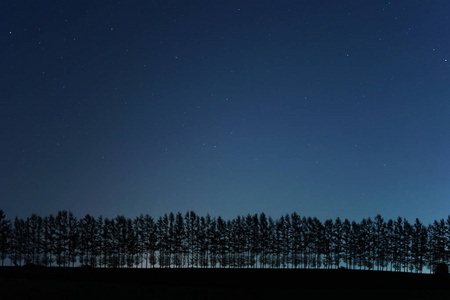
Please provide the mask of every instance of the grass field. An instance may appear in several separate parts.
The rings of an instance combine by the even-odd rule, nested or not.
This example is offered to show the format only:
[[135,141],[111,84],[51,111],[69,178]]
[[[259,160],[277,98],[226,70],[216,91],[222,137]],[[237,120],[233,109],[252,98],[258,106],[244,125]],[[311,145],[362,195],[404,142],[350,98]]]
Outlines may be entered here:
[[37,297],[47,299],[183,299],[331,299],[338,296],[348,299],[450,299],[450,278],[432,275],[366,271],[334,270],[289,270],[267,269],[96,269],[74,268],[21,268],[5,267],[0,269],[0,299],[29,299]]

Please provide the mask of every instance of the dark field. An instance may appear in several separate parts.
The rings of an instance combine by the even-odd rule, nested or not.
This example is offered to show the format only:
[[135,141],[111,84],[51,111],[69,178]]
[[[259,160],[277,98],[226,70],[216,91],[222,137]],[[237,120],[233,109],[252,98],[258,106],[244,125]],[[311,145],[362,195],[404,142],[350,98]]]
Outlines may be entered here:
[[335,270],[247,269],[99,269],[77,268],[24,268],[2,267],[0,271],[0,299],[27,299],[37,297],[67,299],[121,299],[132,298],[155,299],[326,299],[339,296],[348,299],[450,299],[450,280],[448,276],[440,277],[435,275],[365,271]]

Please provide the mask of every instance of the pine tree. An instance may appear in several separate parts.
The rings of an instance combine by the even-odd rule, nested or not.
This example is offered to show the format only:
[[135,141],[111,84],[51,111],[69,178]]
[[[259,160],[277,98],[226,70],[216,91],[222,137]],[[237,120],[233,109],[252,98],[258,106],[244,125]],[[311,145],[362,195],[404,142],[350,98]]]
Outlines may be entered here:
[[243,218],[241,216],[237,216],[237,218],[231,221],[230,226],[231,232],[229,241],[230,243],[230,248],[232,252],[231,266],[241,268],[244,266],[244,256],[245,252],[244,249],[246,241],[245,240],[245,234]]
[[386,223],[386,231],[385,235],[386,245],[384,253],[384,257],[386,257],[386,261],[389,262],[388,264],[390,268],[390,271],[392,271],[394,266],[393,259],[394,261],[394,252],[396,251],[395,247],[396,247],[394,240],[395,239],[394,226],[394,221],[390,218]]
[[[218,260],[218,253],[219,249],[218,244],[218,239],[217,222],[215,218],[211,218],[209,222],[210,225],[208,226],[207,231],[207,238],[209,250],[209,256],[210,266],[214,268],[218,267],[217,266]],[[210,218],[208,214],[207,219]]]
[[218,244],[217,246],[218,256],[218,262],[220,267],[227,267],[229,264],[229,256],[230,252],[229,249],[228,236],[229,236],[227,224],[220,216],[217,219],[217,233],[216,240]]
[[199,266],[203,268],[208,266],[208,250],[207,231],[208,225],[205,217],[201,216],[199,220],[199,225],[197,235],[197,239],[196,243],[198,248],[199,258]]
[[375,263],[377,270],[383,270],[386,266],[386,253],[388,245],[387,246],[386,229],[386,225],[383,218],[378,214],[374,220],[374,235],[373,248]]
[[359,244],[361,235],[360,232],[360,224],[359,224],[354,221],[353,220],[351,224],[350,239],[350,243],[349,247],[351,266],[352,269],[355,269],[355,267],[362,267],[361,258],[360,253],[361,253]]
[[97,264],[98,241],[99,237],[98,227],[95,218],[87,214],[84,218],[79,221],[79,230],[80,234],[79,243],[79,260],[81,265],[87,265],[85,266],[95,267]]
[[392,256],[392,260],[393,266],[395,271],[401,271],[401,267],[403,262],[404,253],[403,232],[403,219],[399,216],[395,222],[394,222],[392,246],[393,251]]
[[403,272],[407,271],[412,272],[414,267],[412,260],[412,246],[413,228],[411,224],[405,219],[403,221],[403,249],[404,253],[403,264]]
[[324,248],[323,243],[324,240],[323,235],[324,230],[323,229],[323,225],[315,216],[312,220],[310,228],[311,229],[311,233],[313,237],[313,256],[312,265],[310,265],[314,268],[319,268],[321,267],[323,262],[322,260],[323,248]]
[[56,216],[54,226],[55,224],[55,257],[57,265],[66,267],[68,265],[69,261],[68,257],[70,236],[69,235],[69,217],[67,211],[59,211]]
[[255,268],[258,260],[258,256],[260,251],[260,242],[259,223],[259,219],[257,214],[253,215],[248,214],[245,219],[246,237],[246,244],[247,262],[247,266]]
[[426,229],[423,225],[417,217],[412,229],[411,248],[412,263],[415,273],[422,273],[424,265],[425,254],[427,247],[427,240],[428,238]]
[[199,219],[195,212],[191,211],[186,214],[185,219],[186,235],[187,249],[188,263],[190,267],[198,266],[198,237]]
[[4,266],[4,262],[6,258],[6,257],[10,255],[11,243],[12,230],[10,220],[7,220],[6,217],[5,213],[0,208],[0,257],[2,265],[3,266]]
[[26,230],[27,230],[26,237],[27,235],[26,248],[27,250],[25,254],[25,259],[26,263],[37,265],[41,265],[41,257],[43,241],[43,235],[42,218],[32,213],[31,217],[27,218],[25,222]]
[[443,218],[439,221],[435,220],[432,225],[429,226],[429,231],[430,233],[429,238],[430,252],[429,265],[430,271],[434,270],[439,263],[447,263],[447,252],[448,236],[446,224]]
[[166,213],[164,216],[159,218],[157,222],[156,230],[158,243],[158,255],[159,253],[158,261],[160,267],[170,267],[170,256],[169,252],[170,248],[169,237],[169,219]]
[[292,246],[291,241],[292,243],[291,236],[291,229],[292,231],[290,215],[286,214],[286,215],[281,217],[279,227],[280,225],[280,246],[279,244],[280,258],[281,266],[284,268],[288,268],[292,261],[291,252]]
[[79,237],[78,224],[77,219],[73,216],[72,212],[68,212],[68,217],[68,263],[72,263],[72,267],[74,267],[75,263],[77,262],[78,250]]
[[343,247],[343,226],[342,222],[338,216],[335,221],[333,226],[332,237],[332,244],[333,260],[333,264],[336,269],[340,267],[341,259],[342,259]]
[[103,257],[102,259],[102,263],[104,267],[110,267],[115,268],[119,267],[118,250],[118,242],[116,238],[116,227],[114,219],[105,218],[103,223],[101,236],[102,238],[101,249]]
[[143,230],[145,239],[144,243],[146,254],[146,266],[147,268],[149,262],[152,267],[155,267],[157,260],[156,258],[157,244],[156,225],[152,217],[147,214],[147,215],[144,216],[144,228]]
[[323,226],[322,245],[321,250],[324,256],[323,263],[325,268],[330,269],[328,268],[332,268],[333,264],[332,253],[333,255],[333,233],[334,227],[333,222],[330,218],[324,222]]
[[345,268],[350,269],[352,266],[351,235],[351,224],[349,220],[345,219],[342,225],[342,244],[343,256],[343,260],[345,264]]
[[301,262],[301,256],[300,256],[303,250],[303,236],[301,220],[300,216],[295,212],[293,213],[292,213],[290,217],[291,221],[291,261],[292,265],[294,268],[298,268]]
[[262,212],[259,216],[259,223],[260,251],[260,255],[259,259],[261,268],[265,268],[267,264],[269,250],[270,238],[270,233],[268,225],[268,221],[265,214]]
[[173,231],[173,237],[174,265],[177,267],[181,267],[183,263],[183,251],[185,243],[185,237],[184,222],[182,214],[178,212],[175,219]]
[[24,220],[16,217],[14,221],[13,228],[11,248],[11,258],[13,265],[18,266],[22,266],[25,257],[24,257],[28,250],[27,247],[28,236],[28,232],[27,227]]

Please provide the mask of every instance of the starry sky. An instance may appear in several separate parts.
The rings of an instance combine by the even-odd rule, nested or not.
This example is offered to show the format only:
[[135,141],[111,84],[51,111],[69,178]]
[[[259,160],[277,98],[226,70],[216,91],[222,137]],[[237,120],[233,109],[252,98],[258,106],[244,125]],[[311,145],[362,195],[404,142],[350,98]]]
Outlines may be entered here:
[[142,213],[157,217],[165,213],[192,210],[201,215],[221,216],[225,218],[263,212],[274,217],[293,212],[322,219],[339,217],[358,220],[380,214],[386,218],[404,217],[412,221],[417,217],[425,223],[448,216],[450,209],[450,30],[450,1],[379,1],[233,1],[6,1],[0,1],[0,206],[9,217],[50,214],[65,209],[80,217],[86,214],[114,217],[120,213],[132,218]]

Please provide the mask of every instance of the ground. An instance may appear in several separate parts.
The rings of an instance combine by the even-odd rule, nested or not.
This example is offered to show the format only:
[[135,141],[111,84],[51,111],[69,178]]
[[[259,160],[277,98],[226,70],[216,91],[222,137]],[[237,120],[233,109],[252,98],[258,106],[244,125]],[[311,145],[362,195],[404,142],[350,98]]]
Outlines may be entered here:
[[121,299],[130,298],[153,299],[328,299],[339,296],[349,299],[450,299],[450,277],[433,275],[367,271],[333,270],[286,270],[264,269],[97,269],[75,268],[19,268],[5,267],[0,269],[0,286],[3,299],[25,299],[37,297],[68,299]]

